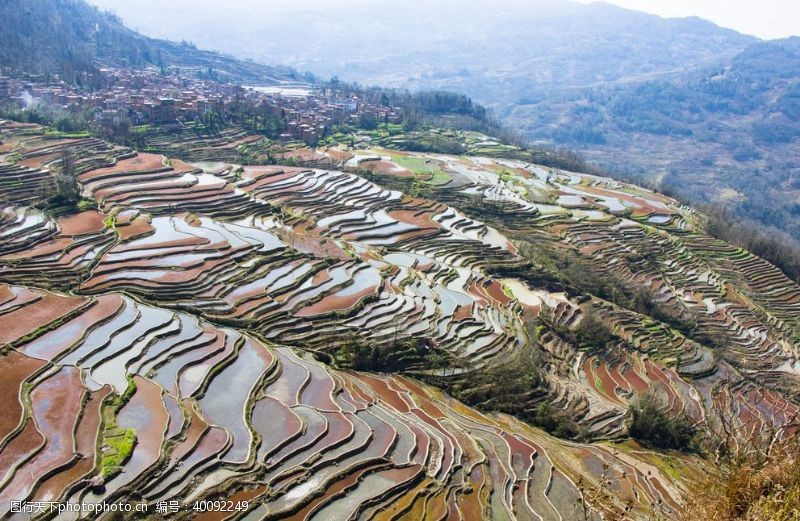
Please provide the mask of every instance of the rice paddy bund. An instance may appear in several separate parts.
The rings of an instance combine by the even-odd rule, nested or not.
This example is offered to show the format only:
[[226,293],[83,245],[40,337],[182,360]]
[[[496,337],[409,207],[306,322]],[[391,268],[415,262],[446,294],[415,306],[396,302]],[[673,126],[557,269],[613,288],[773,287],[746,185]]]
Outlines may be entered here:
[[[35,126],[0,121],[0,404],[0,515],[8,513],[11,500],[93,503],[136,497],[152,506],[172,499],[187,507],[183,516],[221,520],[226,515],[193,513],[193,502],[222,499],[248,503],[235,519],[572,519],[624,512],[632,518],[675,514],[705,465],[698,456],[653,450],[628,439],[629,406],[646,393],[662,397],[666,414],[688,417],[697,429],[712,432],[723,424],[742,441],[762,430],[779,431],[800,415],[792,396],[800,384],[800,288],[769,263],[702,233],[703,216],[661,195],[605,179],[499,158],[331,148],[304,151],[306,167],[232,165],[227,156],[247,136],[224,136],[183,161],[118,147],[94,138],[58,138]],[[584,442],[560,440],[509,415],[470,408],[439,390],[451,382],[494,370],[535,348],[544,394],[518,397],[532,408],[544,402],[569,415],[584,434]],[[603,298],[531,276],[533,264],[546,262],[529,251],[534,247],[566,252],[603,276],[646,289],[674,321],[635,312]],[[346,369],[341,352],[353,341],[385,350],[410,344],[442,354],[443,365],[415,359],[394,375]],[[83,196],[97,207],[61,218],[34,208],[53,182],[52,169],[66,148],[72,149]],[[570,335],[592,317],[601,317],[616,341],[610,349],[591,349]]]

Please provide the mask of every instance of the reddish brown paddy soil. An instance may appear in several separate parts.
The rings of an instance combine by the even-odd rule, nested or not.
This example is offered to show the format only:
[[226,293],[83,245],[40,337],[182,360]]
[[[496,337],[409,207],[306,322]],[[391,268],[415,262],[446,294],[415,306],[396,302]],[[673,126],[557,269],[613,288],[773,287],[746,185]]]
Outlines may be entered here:
[[432,219],[433,215],[431,212],[425,211],[401,210],[393,210],[386,213],[391,217],[396,220],[403,223],[412,225],[424,229],[439,229],[441,226]]
[[155,154],[140,153],[134,157],[118,161],[115,165],[108,167],[92,170],[79,176],[79,180],[83,182],[88,182],[92,180],[115,174],[148,172],[156,170],[165,170],[169,168],[164,163],[163,156]]
[[73,244],[73,240],[69,238],[61,238],[42,243],[37,245],[33,248],[0,257],[0,259],[7,261],[24,260],[42,256],[51,255],[61,251]]
[[[608,197],[611,197],[626,201],[635,205],[634,215],[648,215],[654,213],[664,213],[663,208],[659,208],[651,205],[648,201],[642,198],[627,194],[621,191],[611,191],[592,186],[588,186],[580,188],[588,193],[592,193]],[[654,195],[652,199],[664,201],[663,199],[658,196]]]
[[625,378],[629,382],[633,389],[637,393],[642,393],[646,392],[649,388],[649,384],[641,378],[641,377],[633,368],[629,368],[624,374]]
[[394,390],[390,388],[386,381],[370,375],[364,374],[360,374],[350,373],[354,376],[368,384],[373,390],[376,396],[401,413],[408,413],[411,409],[404,399]]
[[32,332],[44,324],[48,324],[60,317],[77,309],[86,302],[84,298],[59,296],[45,293],[42,298],[15,311],[0,316],[0,345],[12,342]]
[[45,365],[45,361],[28,357],[12,350],[0,358],[0,412],[0,441],[17,427],[22,417],[23,409],[19,394],[22,383],[33,374]]
[[36,386],[30,394],[31,412],[38,430],[46,436],[46,443],[42,449],[20,466],[12,479],[0,494],[0,501],[27,497],[37,482],[45,475],[55,469],[70,462],[74,456],[73,430],[81,410],[84,390],[80,377],[80,370],[74,367],[65,367]]
[[316,316],[336,311],[346,310],[350,309],[358,303],[361,299],[373,294],[377,291],[378,287],[367,288],[359,292],[345,296],[341,296],[336,294],[328,296],[317,302],[298,311],[295,316],[304,317]]
[[485,282],[484,281],[483,288],[487,296],[488,296],[501,306],[507,306],[511,304],[512,300],[511,298],[507,296],[503,290],[501,283],[493,279]]
[[644,361],[647,377],[653,382],[658,382],[662,383],[668,395],[670,408],[671,411],[680,412],[680,400],[670,384],[669,378],[665,375],[664,370],[659,367],[648,360]]
[[59,473],[42,483],[37,490],[34,500],[41,501],[52,501],[60,497],[67,487],[84,477],[88,477],[94,468],[94,461],[101,418],[101,409],[103,400],[112,392],[111,386],[106,386],[100,390],[91,394],[84,408],[80,421],[75,433],[76,452],[84,456],[72,467],[65,471]]
[[334,149],[325,149],[324,154],[331,158],[336,164],[343,164],[354,157],[352,153],[340,150]]
[[15,295],[13,291],[12,291],[10,287],[4,285],[0,285],[0,305],[5,304],[15,299]]
[[188,164],[181,160],[173,158],[171,159],[172,163],[172,169],[180,173],[193,172],[199,172],[199,169]]
[[582,255],[587,256],[591,256],[597,251],[610,246],[609,244],[599,243],[592,243],[587,245],[580,248],[579,250]]
[[98,211],[92,210],[79,213],[73,216],[63,217],[57,221],[63,235],[82,235],[96,233],[102,231],[105,227],[104,222],[106,215]]
[[27,458],[43,445],[44,438],[37,429],[33,419],[28,418],[23,429],[0,451],[0,469],[8,469]]
[[269,182],[275,182],[293,177],[296,173],[296,170],[279,167],[255,166],[249,166],[244,168],[243,179],[260,180],[263,178],[267,178]]
[[131,223],[117,228],[117,231],[121,242],[125,242],[140,238],[155,232],[155,228],[151,227],[150,220],[146,215],[140,215],[134,219]]
[[605,396],[617,403],[621,404],[623,403],[617,396],[615,390],[617,387],[617,383],[612,378],[608,371],[606,363],[602,361],[597,368],[597,373],[602,383]]
[[453,316],[455,321],[464,321],[469,320],[472,316],[472,307],[467,305],[459,305],[456,310]]
[[189,453],[196,445],[209,426],[197,413],[190,401],[184,400],[184,407],[188,409],[190,413],[190,423],[183,442],[176,447],[171,456],[171,463],[175,463]]
[[608,366],[608,371],[610,376],[619,388],[628,391],[632,390],[629,383],[623,377],[619,370],[619,365],[613,364],[615,365]]
[[62,155],[59,153],[52,153],[43,155],[31,157],[19,162],[18,164],[25,167],[33,169],[37,169],[42,168],[45,164],[49,163],[57,159]]

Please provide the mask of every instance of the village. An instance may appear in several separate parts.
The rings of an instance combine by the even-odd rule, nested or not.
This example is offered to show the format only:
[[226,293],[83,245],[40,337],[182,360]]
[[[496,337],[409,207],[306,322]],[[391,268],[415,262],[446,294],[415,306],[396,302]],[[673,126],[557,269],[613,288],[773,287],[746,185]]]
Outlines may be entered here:
[[401,109],[373,103],[349,92],[344,94],[331,87],[322,87],[300,84],[285,84],[274,86],[247,86],[204,78],[214,72],[173,68],[166,69],[152,67],[140,70],[99,68],[100,88],[84,88],[69,84],[57,76],[17,78],[0,75],[0,105],[26,109],[39,104],[70,115],[88,111],[93,122],[99,126],[132,125],[180,126],[217,119],[225,122],[226,116],[245,107],[247,113],[276,121],[276,137],[281,141],[300,140],[312,146],[332,132],[335,126],[351,124],[358,127],[359,122],[386,123],[399,123],[402,118]]

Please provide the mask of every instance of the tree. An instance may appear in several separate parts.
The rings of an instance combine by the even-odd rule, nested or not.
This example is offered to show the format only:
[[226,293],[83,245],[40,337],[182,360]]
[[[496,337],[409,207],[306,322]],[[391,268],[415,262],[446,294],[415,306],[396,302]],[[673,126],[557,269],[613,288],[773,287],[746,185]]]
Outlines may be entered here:
[[592,350],[600,350],[605,349],[610,342],[615,338],[608,326],[596,313],[591,307],[587,307],[579,324],[575,330],[575,334],[580,345],[585,346]]
[[695,430],[688,418],[684,416],[669,417],[654,394],[648,393],[630,407],[632,421],[629,431],[631,437],[650,445],[663,449],[687,450],[692,448],[695,435]]
[[72,150],[68,148],[63,151],[61,161],[60,169],[55,175],[55,188],[56,192],[51,202],[61,206],[72,208],[76,206],[81,197],[81,189],[77,180],[74,154]]

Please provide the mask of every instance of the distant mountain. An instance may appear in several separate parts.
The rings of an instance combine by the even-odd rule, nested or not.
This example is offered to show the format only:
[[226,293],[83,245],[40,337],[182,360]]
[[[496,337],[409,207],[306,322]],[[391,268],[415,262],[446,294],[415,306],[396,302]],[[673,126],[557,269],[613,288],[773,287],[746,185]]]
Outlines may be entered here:
[[322,6],[314,0],[298,0],[292,3],[248,0],[196,2],[189,0],[122,2],[118,0],[92,0],[99,5],[111,7],[131,25],[150,35],[189,39],[206,48],[218,49],[266,63],[279,63],[309,70],[321,76],[339,76],[342,80],[398,87],[421,88],[445,88],[462,92],[499,110],[522,99],[534,98],[547,91],[650,78],[730,58],[756,40],[697,18],[666,19],[601,3],[585,5],[563,0],[499,0],[495,2],[441,0],[397,2],[390,0],[342,0]]
[[657,179],[659,184],[695,201],[725,202],[742,216],[786,230],[796,239],[800,238],[800,37],[753,44],[737,55],[714,66],[671,78],[564,93],[514,107],[506,117],[506,121],[536,139],[582,149],[584,155],[614,171],[627,171],[634,180]]
[[3,18],[0,28],[0,67],[35,73],[59,73],[72,80],[80,72],[90,72],[100,65],[141,67],[147,65],[156,65],[213,68],[217,74],[244,81],[261,82],[290,79],[297,74],[287,68],[281,69],[242,61],[216,53],[199,50],[191,44],[149,38],[127,28],[118,17],[101,11],[82,0],[0,0],[0,8]]

